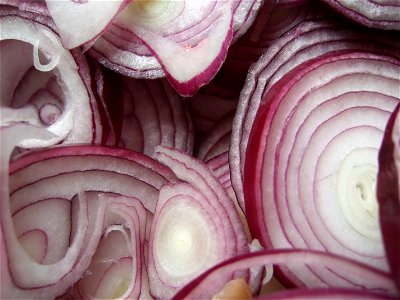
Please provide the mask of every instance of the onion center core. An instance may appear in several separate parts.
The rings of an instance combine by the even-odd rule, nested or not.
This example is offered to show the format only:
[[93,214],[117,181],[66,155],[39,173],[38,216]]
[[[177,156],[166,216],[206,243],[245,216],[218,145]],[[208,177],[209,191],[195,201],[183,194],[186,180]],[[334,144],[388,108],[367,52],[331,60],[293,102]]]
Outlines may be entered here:
[[173,247],[177,254],[183,254],[188,252],[191,248],[193,244],[193,239],[192,235],[187,229],[183,228],[177,228],[173,235],[172,242],[173,240]]
[[[377,169],[376,165],[366,164],[353,166],[348,177],[347,186],[347,207],[342,207],[346,220],[350,225],[353,228],[362,235],[369,237],[371,237],[371,232],[369,231],[373,228],[378,228],[378,205],[376,195],[376,185]],[[365,220],[369,220],[366,223]]]

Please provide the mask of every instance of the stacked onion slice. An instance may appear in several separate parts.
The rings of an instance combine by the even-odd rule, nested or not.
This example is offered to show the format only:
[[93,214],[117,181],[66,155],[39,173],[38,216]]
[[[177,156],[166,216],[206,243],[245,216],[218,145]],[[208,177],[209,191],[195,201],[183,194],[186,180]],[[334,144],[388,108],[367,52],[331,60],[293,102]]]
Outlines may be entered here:
[[129,78],[123,78],[123,87],[124,115],[120,145],[125,148],[140,152],[150,156],[154,155],[154,148],[158,145],[162,145],[174,148],[188,153],[192,153],[194,135],[191,118],[187,105],[177,93],[169,85],[167,81],[162,79],[148,80],[149,81]]
[[[193,158],[181,152],[164,147],[157,147],[155,156],[174,171],[178,177],[187,182],[164,186],[161,190],[152,226],[149,257],[149,274],[151,294],[157,298],[162,297],[171,297],[183,286],[209,267],[230,257],[250,252],[248,241],[244,231],[244,227],[234,206],[224,189],[206,166]],[[233,278],[234,272],[220,277],[208,290],[208,298],[217,291],[220,285]],[[250,280],[250,275],[247,271],[237,275]]]
[[[388,267],[381,239],[376,196],[376,181],[378,166],[377,156],[387,121],[400,99],[399,81],[400,62],[398,58],[366,52],[348,50],[331,52],[308,61],[291,70],[270,88],[266,90],[253,125],[246,156],[244,184],[246,213],[251,231],[267,248],[305,248],[337,253],[386,271]],[[304,267],[300,268],[281,268],[286,278],[297,285],[316,286],[330,286],[339,281],[345,286],[359,286],[340,270],[327,270],[323,268]]]
[[109,125],[101,113],[104,99],[93,88],[97,84],[91,76],[91,69],[83,55],[75,51],[70,52],[62,47],[51,20],[42,16],[3,6],[0,10],[0,24],[1,28],[0,45],[2,57],[1,84],[1,126],[17,122],[27,122],[36,126],[45,127],[55,134],[50,140],[38,142],[38,140],[28,139],[23,142],[23,146],[30,148],[47,146],[58,143],[96,143],[107,142],[110,132]]
[[214,81],[221,85],[228,87],[231,91],[235,91],[238,97],[245,81],[250,66],[257,61],[273,42],[298,24],[306,19],[312,19],[327,14],[327,10],[321,7],[319,2],[307,0],[298,0],[294,1],[276,1],[270,5],[263,5],[260,10],[254,22],[247,32],[230,48],[226,59]]

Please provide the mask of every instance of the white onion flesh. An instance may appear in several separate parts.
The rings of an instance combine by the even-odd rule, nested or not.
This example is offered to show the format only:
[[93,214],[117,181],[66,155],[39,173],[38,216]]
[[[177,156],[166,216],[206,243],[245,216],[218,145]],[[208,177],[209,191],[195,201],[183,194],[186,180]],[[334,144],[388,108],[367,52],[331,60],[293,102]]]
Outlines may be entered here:
[[104,31],[107,26],[122,8],[126,0],[100,1],[89,0],[84,3],[68,0],[61,1],[57,0],[46,0],[46,4],[50,15],[54,21],[57,27],[65,48],[70,49],[77,47],[94,39],[100,35]]

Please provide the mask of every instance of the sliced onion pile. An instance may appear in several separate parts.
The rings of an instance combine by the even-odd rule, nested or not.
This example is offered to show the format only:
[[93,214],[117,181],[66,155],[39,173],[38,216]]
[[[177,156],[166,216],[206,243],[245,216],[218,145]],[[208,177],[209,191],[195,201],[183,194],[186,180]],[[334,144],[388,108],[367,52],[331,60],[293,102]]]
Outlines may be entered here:
[[397,1],[265,0],[124,0],[108,1],[86,0],[0,0],[0,177],[1,185],[0,208],[0,298],[9,299],[247,299],[397,299],[400,294],[400,81],[399,5]]

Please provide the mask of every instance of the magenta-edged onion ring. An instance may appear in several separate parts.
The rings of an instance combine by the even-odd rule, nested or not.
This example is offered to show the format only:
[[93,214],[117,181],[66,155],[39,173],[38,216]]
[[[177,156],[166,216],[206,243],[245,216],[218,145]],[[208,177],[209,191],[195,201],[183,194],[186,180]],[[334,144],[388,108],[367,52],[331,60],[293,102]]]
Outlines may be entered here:
[[[375,184],[377,172],[377,155],[388,118],[400,100],[398,75],[400,63],[397,59],[368,53],[344,51],[330,54],[307,62],[287,74],[266,93],[254,123],[247,150],[244,185],[246,214],[251,231],[267,249],[286,248],[306,248],[341,254],[374,266],[383,270],[388,270],[381,237],[375,192]],[[297,285],[313,285],[316,281],[329,286],[336,280],[346,280],[346,274],[315,268],[281,270],[289,281]]]

